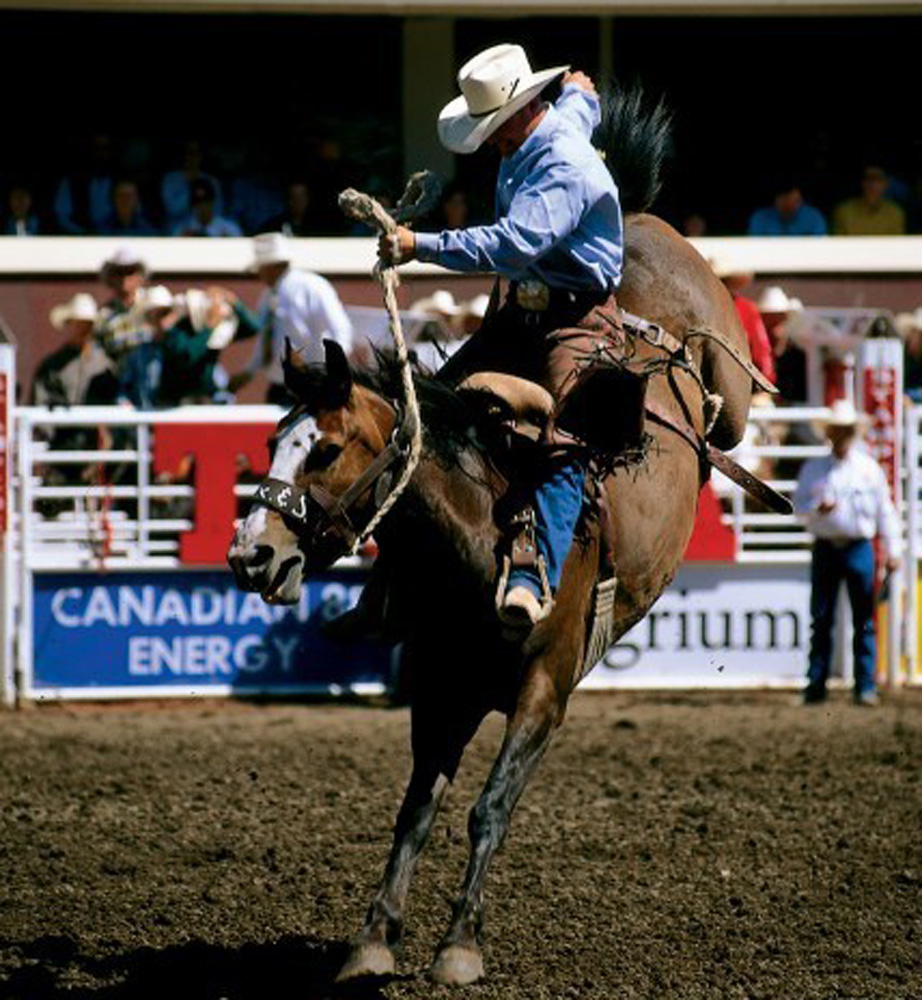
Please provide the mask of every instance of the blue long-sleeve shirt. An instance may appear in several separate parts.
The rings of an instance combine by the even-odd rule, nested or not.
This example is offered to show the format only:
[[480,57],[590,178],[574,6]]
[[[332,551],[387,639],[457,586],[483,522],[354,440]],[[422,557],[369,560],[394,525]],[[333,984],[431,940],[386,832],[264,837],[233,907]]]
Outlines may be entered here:
[[601,289],[614,290],[620,282],[623,256],[623,225],[617,188],[608,169],[591,142],[591,134],[601,118],[598,98],[570,84],[553,107],[549,107],[537,128],[515,152],[502,160],[497,184],[495,224],[416,236],[416,256],[423,261],[435,262],[450,269],[467,272],[493,271],[515,281],[534,276],[553,288],[580,291]]

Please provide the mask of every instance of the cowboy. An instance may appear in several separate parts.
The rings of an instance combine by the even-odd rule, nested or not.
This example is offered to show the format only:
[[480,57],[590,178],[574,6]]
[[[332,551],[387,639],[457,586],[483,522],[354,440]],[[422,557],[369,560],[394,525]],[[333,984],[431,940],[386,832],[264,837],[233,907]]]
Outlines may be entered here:
[[280,233],[262,233],[253,238],[254,259],[251,268],[266,288],[256,308],[259,326],[259,333],[252,358],[246,369],[231,378],[229,387],[233,393],[245,385],[259,372],[264,370],[269,383],[266,402],[286,406],[291,400],[285,387],[281,361],[287,340],[308,364],[323,361],[323,339],[336,340],[347,354],[352,350],[352,326],[336,291],[326,279],[315,273],[292,267],[293,249],[287,237]]
[[[438,125],[441,142],[454,153],[472,153],[487,143],[502,155],[496,195],[497,221],[492,225],[419,234],[402,227],[379,242],[379,254],[386,263],[399,263],[415,258],[465,272],[493,271],[512,282],[504,306],[487,318],[477,335],[442,369],[440,376],[454,383],[473,370],[503,371],[532,379],[550,391],[559,407],[599,340],[620,329],[614,293],[620,283],[623,254],[623,230],[618,191],[608,169],[590,141],[600,117],[600,102],[591,78],[564,65],[533,73],[522,47],[504,43],[481,52],[462,67],[457,78],[462,94],[442,109]],[[548,615],[582,506],[585,466],[577,448],[550,422],[543,436],[549,458],[547,472],[532,494],[539,562],[537,566],[517,566],[510,574],[500,613],[505,623],[529,627]],[[541,99],[541,91],[562,76],[562,94],[553,106]]]
[[814,537],[811,600],[812,631],[807,684],[803,697],[805,705],[825,702],[832,649],[832,634],[838,593],[844,579],[852,609],[854,658],[854,699],[857,705],[874,706],[878,703],[875,688],[876,642],[874,621],[875,599],[875,559],[872,539],[879,534],[883,538],[887,571],[894,572],[899,566],[902,543],[900,523],[892,501],[886,475],[878,463],[857,444],[864,421],[849,401],[839,400],[834,403],[825,431],[832,450],[828,456],[807,460],[801,471],[794,497],[794,507]]

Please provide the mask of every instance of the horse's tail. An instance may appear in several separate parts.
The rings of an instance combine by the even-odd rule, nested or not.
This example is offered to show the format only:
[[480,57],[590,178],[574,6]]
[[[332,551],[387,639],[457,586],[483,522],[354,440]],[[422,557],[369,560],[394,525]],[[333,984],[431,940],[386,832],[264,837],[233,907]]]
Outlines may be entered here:
[[652,106],[646,99],[642,86],[637,83],[626,89],[618,89],[613,81],[601,93],[601,121],[593,136],[594,144],[603,152],[608,167],[619,189],[622,210],[626,213],[643,213],[652,206],[659,192],[664,161],[671,150],[671,133],[672,117],[662,99]]

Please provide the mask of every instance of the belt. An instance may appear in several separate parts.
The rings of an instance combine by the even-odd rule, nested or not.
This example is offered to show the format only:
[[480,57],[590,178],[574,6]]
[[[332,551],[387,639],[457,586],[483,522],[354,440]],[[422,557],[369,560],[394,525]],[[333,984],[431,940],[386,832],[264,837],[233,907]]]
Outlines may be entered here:
[[853,538],[845,537],[822,537],[818,536],[815,540],[815,544],[825,544],[837,549],[844,549],[863,542],[870,542],[870,539],[862,537]]
[[566,310],[582,307],[587,309],[605,302],[611,295],[610,291],[598,289],[570,290],[552,287],[537,279],[528,279],[521,281],[510,282],[508,301],[527,312],[538,312]]

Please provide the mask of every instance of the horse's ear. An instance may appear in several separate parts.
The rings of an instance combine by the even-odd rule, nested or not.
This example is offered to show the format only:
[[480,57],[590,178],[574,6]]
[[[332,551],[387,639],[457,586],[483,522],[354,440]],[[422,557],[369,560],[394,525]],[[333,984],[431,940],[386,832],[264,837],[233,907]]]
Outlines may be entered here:
[[320,405],[326,375],[316,366],[307,365],[300,354],[292,349],[291,341],[286,337],[282,366],[285,386],[296,399],[307,405],[310,412],[314,412]]
[[331,409],[343,407],[348,403],[351,395],[353,382],[352,373],[346,356],[341,346],[335,341],[327,339],[323,341],[325,353],[326,370],[325,385],[325,401]]

